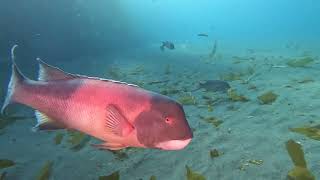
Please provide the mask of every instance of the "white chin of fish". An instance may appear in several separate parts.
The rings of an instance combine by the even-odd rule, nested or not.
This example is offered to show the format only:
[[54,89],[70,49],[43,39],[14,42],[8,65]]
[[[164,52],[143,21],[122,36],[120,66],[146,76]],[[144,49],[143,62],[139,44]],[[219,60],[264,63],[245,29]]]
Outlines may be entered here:
[[156,145],[156,147],[164,150],[180,150],[184,148],[190,143],[191,139],[188,139],[184,140],[173,140],[162,142]]

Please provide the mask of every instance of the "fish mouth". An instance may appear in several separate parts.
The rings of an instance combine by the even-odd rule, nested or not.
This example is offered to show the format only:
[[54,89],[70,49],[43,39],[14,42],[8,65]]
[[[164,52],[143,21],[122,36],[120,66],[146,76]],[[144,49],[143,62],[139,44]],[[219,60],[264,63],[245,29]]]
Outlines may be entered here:
[[163,142],[157,144],[156,147],[163,150],[179,150],[183,149],[190,143],[192,139],[190,137],[189,139],[183,140],[171,140]]

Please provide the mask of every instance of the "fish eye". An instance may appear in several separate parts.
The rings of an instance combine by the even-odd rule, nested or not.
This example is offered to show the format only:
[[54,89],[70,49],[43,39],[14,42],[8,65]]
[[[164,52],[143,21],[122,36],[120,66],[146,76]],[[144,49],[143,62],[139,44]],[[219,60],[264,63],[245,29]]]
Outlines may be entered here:
[[168,117],[165,117],[165,122],[168,124],[172,124],[172,119]]

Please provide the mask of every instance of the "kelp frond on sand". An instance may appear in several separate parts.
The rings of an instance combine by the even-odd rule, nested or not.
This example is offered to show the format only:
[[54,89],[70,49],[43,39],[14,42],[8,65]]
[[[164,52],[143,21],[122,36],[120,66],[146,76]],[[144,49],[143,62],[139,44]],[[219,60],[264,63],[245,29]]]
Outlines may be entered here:
[[263,95],[258,96],[258,99],[261,104],[272,104],[277,99],[278,95],[271,91],[269,91],[262,94]]
[[286,142],[286,148],[291,159],[295,167],[291,170],[289,171],[287,176],[289,180],[315,180],[315,178],[313,174],[308,170],[306,161],[304,157],[304,153],[301,145],[293,140],[290,140]]
[[64,136],[64,134],[60,132],[61,133],[57,133],[54,138],[54,143],[57,145],[61,144],[62,140]]
[[206,122],[211,124],[216,127],[219,127],[223,122],[223,121],[215,117],[211,116],[205,117],[200,115],[199,117],[205,121]]
[[15,162],[11,160],[5,159],[0,159],[0,169],[1,169],[13,166],[15,165]]
[[165,89],[162,89],[160,92],[160,94],[165,95],[172,95],[176,94],[180,92],[180,90],[170,87],[169,87]]
[[309,77],[306,77],[300,80],[297,80],[297,83],[303,84],[307,83],[311,83],[315,81],[313,78]]
[[228,88],[227,94],[230,100],[233,101],[235,101],[246,102],[250,100],[246,97],[237,93],[235,89],[230,88],[229,90]]
[[313,62],[314,62],[314,59],[311,57],[304,57],[302,58],[292,59],[287,62],[287,65],[291,67],[297,68],[298,67],[306,67]]
[[230,72],[220,76],[220,79],[226,81],[232,81],[243,80],[243,79],[245,76],[249,76],[250,79],[248,80],[248,78],[245,80],[244,81],[249,81],[254,75],[256,75],[255,71],[255,67],[254,66],[251,66],[247,67],[247,69],[239,72]]
[[248,160],[248,164],[249,163],[256,165],[262,165],[263,164],[263,160],[258,160],[252,159],[254,160]]
[[190,168],[190,167],[186,165],[186,172],[187,170],[186,174],[187,180],[206,180],[206,178],[202,175],[196,172],[195,172],[191,169]]
[[187,93],[179,97],[178,102],[179,102],[184,105],[196,105],[197,103],[195,96],[194,97],[191,93]]
[[320,124],[318,125],[313,126],[309,127],[309,126],[294,128],[289,128],[290,131],[302,134],[312,139],[320,141]]
[[249,164],[254,165],[255,165],[259,166],[263,164],[263,160],[262,160],[251,159],[247,160],[240,165],[239,170],[243,171],[247,170],[245,169],[251,165]]
[[82,132],[69,130],[68,133],[69,137],[68,141],[71,145],[71,149],[75,151],[77,151],[83,148],[90,140],[90,136],[87,135],[83,133]]
[[107,78],[111,78],[114,79],[119,80],[123,78],[124,78],[125,75],[121,72],[121,69],[117,66],[115,65],[111,65],[111,66],[107,68]]
[[115,171],[117,172],[113,172],[112,174],[105,176],[101,176],[100,175],[99,180],[119,180],[120,178],[120,176],[119,171]]
[[119,150],[110,150],[110,152],[112,152],[116,157],[116,159],[122,161],[129,158],[128,154],[126,152],[128,148],[127,149]]
[[145,71],[145,69],[143,65],[139,65],[135,67],[131,70],[130,69],[129,75],[136,75],[143,74]]
[[47,161],[44,165],[40,170],[37,176],[36,180],[49,180],[51,174],[53,163],[53,161]]
[[214,150],[210,150],[209,154],[211,158],[212,159],[220,156],[224,154],[224,153],[217,150],[218,149],[212,149]]

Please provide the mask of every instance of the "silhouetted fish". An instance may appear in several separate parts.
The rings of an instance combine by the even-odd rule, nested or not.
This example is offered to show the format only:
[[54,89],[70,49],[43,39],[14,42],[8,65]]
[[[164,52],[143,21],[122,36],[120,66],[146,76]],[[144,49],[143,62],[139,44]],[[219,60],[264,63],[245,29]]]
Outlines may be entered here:
[[167,49],[173,50],[175,48],[173,43],[168,41],[162,42],[162,45],[160,47],[160,48],[163,52],[166,46]]
[[128,147],[157,148],[165,150],[177,150],[182,149],[189,144],[193,136],[187,121],[185,115],[182,105],[170,98],[138,87],[138,86],[116,81],[67,73],[55,67],[49,65],[38,59],[39,63],[39,76],[38,81],[31,80],[24,76],[17,67],[14,61],[14,46],[12,49],[12,73],[5,101],[1,111],[3,113],[8,104],[15,103],[20,103],[36,109],[35,113],[38,122],[34,129],[37,130],[51,130],[64,128],[77,130],[86,133],[105,142],[96,146],[103,149],[117,150]]
[[217,42],[215,39],[214,43],[211,53],[209,54],[209,58],[213,58],[215,56],[217,49]]
[[199,33],[198,36],[207,37],[208,37],[208,34],[203,33]]
[[206,91],[221,92],[225,92],[230,88],[231,88],[229,84],[227,82],[220,80],[208,80],[203,83],[199,83],[199,88],[195,90],[197,90],[202,88],[205,89]]

